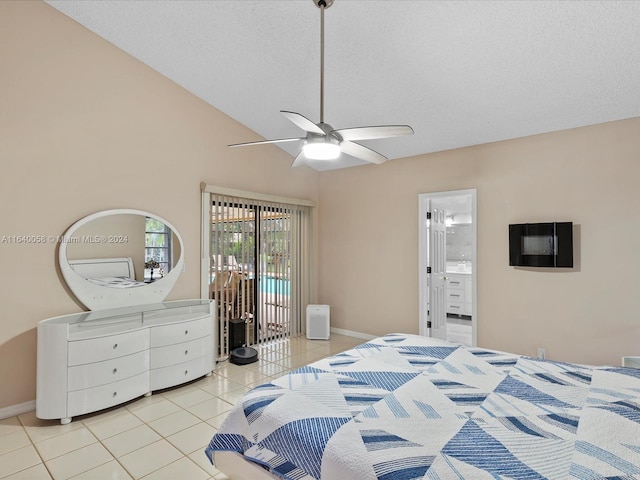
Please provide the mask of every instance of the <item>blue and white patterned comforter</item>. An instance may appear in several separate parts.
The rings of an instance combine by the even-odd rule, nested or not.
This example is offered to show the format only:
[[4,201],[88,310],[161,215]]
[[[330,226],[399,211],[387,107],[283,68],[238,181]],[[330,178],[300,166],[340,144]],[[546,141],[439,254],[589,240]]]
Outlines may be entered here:
[[405,480],[412,479],[640,479],[640,369],[589,366],[543,361],[518,355],[456,345],[429,338],[403,334],[393,334],[378,338],[341,354],[314,363],[248,392],[230,413],[205,452],[211,460],[213,451],[224,450],[236,451],[286,479],[358,480],[363,479]]

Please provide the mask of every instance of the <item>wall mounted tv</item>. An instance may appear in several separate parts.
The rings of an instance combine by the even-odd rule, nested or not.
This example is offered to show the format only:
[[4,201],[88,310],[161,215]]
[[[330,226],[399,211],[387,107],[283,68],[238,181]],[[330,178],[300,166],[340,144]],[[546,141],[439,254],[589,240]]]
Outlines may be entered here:
[[509,266],[538,267],[573,267],[573,222],[551,222],[544,223],[509,224]]

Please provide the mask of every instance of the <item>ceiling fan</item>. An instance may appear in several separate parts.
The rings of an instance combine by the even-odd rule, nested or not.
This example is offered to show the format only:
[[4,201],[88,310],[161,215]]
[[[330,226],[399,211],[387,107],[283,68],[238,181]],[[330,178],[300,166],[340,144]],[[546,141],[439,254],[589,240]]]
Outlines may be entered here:
[[320,122],[316,124],[299,113],[287,111],[280,111],[284,116],[307,133],[305,137],[288,138],[233,144],[227,146],[234,147],[300,141],[304,142],[301,150],[295,158],[291,166],[295,167],[304,164],[306,160],[333,160],[338,158],[341,152],[370,163],[380,164],[387,160],[385,156],[369,148],[354,142],[358,140],[368,140],[393,137],[414,134],[413,129],[407,125],[391,125],[371,126],[337,129],[324,122],[324,11],[332,5],[334,0],[313,0],[314,4],[320,9],[321,16],[320,95]]

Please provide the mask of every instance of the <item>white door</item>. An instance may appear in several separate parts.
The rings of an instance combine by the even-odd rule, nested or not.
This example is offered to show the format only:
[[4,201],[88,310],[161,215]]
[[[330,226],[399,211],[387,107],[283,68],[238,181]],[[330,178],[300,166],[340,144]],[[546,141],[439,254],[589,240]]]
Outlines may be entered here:
[[436,338],[446,340],[446,237],[445,210],[435,207],[435,202],[431,201],[430,216],[428,228],[429,244],[429,258],[430,274],[428,274],[429,294],[430,304],[429,306],[428,317],[430,324],[430,336]]
[[437,206],[430,198],[421,195],[419,206],[419,212],[421,224],[419,230],[419,255],[420,273],[419,277],[420,299],[419,313],[420,317],[419,334],[446,340],[446,294],[445,290],[446,258],[446,236],[445,211]]

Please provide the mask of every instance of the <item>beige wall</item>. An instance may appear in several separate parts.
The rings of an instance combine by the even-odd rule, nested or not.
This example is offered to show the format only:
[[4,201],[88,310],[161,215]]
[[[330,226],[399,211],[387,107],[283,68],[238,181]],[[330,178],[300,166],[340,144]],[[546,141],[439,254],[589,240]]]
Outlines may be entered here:
[[[478,345],[535,356],[537,347],[545,347],[549,358],[564,361],[619,364],[621,355],[640,355],[640,282],[638,272],[640,265],[640,118],[405,159],[384,164],[323,173],[321,177],[319,302],[331,305],[332,326],[376,335],[394,331],[418,333],[418,194],[472,188],[477,189],[478,248]],[[508,266],[508,223],[573,221],[577,233],[575,255],[576,269],[517,269]]]
[[[23,235],[60,235],[77,220],[96,211],[115,208],[131,208],[149,211],[167,219],[179,230],[185,243],[185,270],[170,298],[200,297],[199,276],[201,182],[277,195],[318,200],[318,173],[308,168],[290,169],[291,157],[276,147],[253,149],[227,149],[226,144],[256,138],[255,134],[42,2],[0,1],[0,17],[0,237]],[[0,289],[0,409],[35,399],[36,325],[39,320],[82,310],[66,290],[56,265],[57,244],[13,244],[0,242],[0,262],[5,278]]]

